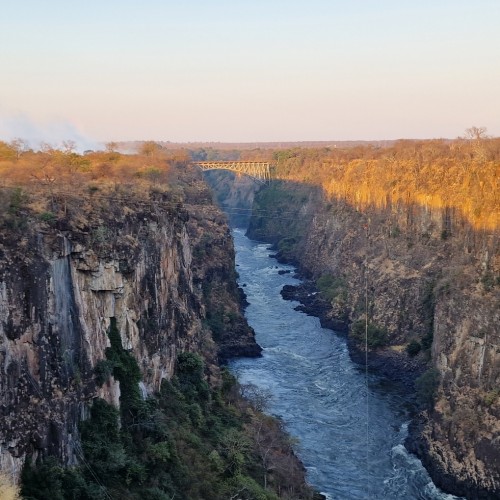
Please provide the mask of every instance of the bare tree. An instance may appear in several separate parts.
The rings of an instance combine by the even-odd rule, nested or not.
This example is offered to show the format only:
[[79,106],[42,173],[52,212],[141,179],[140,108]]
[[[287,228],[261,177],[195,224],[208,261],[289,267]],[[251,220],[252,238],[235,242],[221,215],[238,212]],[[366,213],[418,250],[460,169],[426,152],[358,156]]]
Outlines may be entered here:
[[41,142],[40,145],[40,151],[49,155],[52,155],[56,150],[53,145],[47,142]]
[[465,130],[465,138],[470,145],[471,157],[477,164],[483,164],[487,161],[488,157],[488,153],[487,149],[486,140],[490,137],[486,134],[487,130],[486,127],[479,127],[473,126]]
[[479,127],[473,126],[471,127],[466,129],[465,132],[465,138],[469,140],[473,140],[477,141],[488,138],[487,133],[486,135],[487,129],[486,127]]
[[154,141],[147,141],[143,143],[142,144],[140,148],[140,153],[143,155],[154,158],[158,152],[160,148],[160,146]]
[[75,141],[71,140],[64,140],[62,143],[62,145],[64,153],[69,154],[75,151],[77,146]]
[[267,389],[260,388],[254,384],[250,383],[248,384],[242,384],[240,387],[240,392],[242,397],[247,400],[254,409],[260,412],[262,412],[266,410],[272,398],[271,392]]
[[105,144],[105,146],[106,152],[111,153],[116,152],[118,147],[118,143],[114,141],[110,141]]
[[270,474],[281,476],[281,480],[276,477],[275,478],[279,483],[291,485],[295,483],[300,484],[300,469],[296,470],[298,466],[298,462],[294,458],[291,447],[294,442],[284,431],[283,425],[281,421],[277,421],[271,417],[262,413],[258,413],[253,416],[248,427],[253,444],[255,453],[259,460],[262,468],[264,488],[267,489]]
[[17,158],[18,160],[22,153],[23,153],[29,150],[29,146],[28,142],[23,139],[19,138],[16,138],[11,141],[10,142],[9,144],[15,152],[16,156],[16,160]]

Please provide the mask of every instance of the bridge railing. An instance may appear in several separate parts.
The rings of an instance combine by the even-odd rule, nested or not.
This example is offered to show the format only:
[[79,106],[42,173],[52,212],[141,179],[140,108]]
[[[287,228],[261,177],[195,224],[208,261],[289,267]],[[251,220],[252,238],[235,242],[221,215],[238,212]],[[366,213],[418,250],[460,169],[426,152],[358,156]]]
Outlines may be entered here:
[[270,162],[258,161],[205,161],[201,162],[195,162],[193,163],[205,171],[219,169],[228,170],[247,175],[252,177],[261,181],[267,181],[271,179],[272,166]]

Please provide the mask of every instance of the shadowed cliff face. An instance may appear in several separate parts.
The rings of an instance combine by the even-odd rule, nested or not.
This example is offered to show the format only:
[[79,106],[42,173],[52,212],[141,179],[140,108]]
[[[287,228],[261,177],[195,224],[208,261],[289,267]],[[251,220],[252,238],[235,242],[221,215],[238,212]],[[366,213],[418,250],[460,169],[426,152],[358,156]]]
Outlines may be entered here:
[[[356,321],[363,321],[366,313],[374,332],[383,332],[369,351],[370,364],[393,378],[414,379],[427,368],[434,367],[438,370],[438,387],[434,394],[427,394],[428,409],[424,410],[413,427],[412,449],[422,456],[436,483],[446,489],[471,498],[489,498],[500,492],[500,333],[500,257],[498,251],[498,233],[475,231],[453,211],[400,203],[381,209],[365,206],[356,206],[334,198],[327,199],[320,189],[303,184],[278,181],[257,195],[248,233],[251,238],[274,242],[281,258],[298,263],[304,275],[313,278],[323,292],[324,316],[332,322],[339,320],[352,324],[349,343],[354,358],[363,353],[364,338],[356,338]],[[408,354],[411,341],[418,346],[412,357]]]
[[246,228],[249,223],[255,194],[263,187],[262,183],[248,176],[236,174],[232,172],[223,170],[213,170],[205,172],[204,176],[208,184],[212,187],[216,201],[226,213],[231,227],[237,227]]
[[[217,358],[237,354],[257,355],[260,351],[254,340],[253,331],[244,323],[240,311],[238,290],[234,278],[234,253],[228,227],[219,211],[206,201],[210,196],[204,185],[200,184],[189,193],[195,203],[174,206],[167,194],[145,194],[142,200],[131,197],[118,203],[104,197],[94,200],[82,200],[79,212],[55,223],[42,222],[27,211],[24,215],[23,231],[3,227],[0,251],[0,467],[18,474],[25,457],[52,454],[60,457],[65,465],[78,461],[78,422],[87,416],[89,405],[96,396],[118,405],[120,394],[119,383],[111,377],[101,388],[96,385],[94,369],[106,356],[110,323],[115,320],[124,348],[132,352],[142,371],[144,394],[157,391],[163,378],[171,378],[178,353],[189,350],[201,353],[206,359],[208,380],[218,380]],[[222,324],[217,346],[212,337],[213,333],[207,321],[207,311],[223,300],[225,314],[233,319],[231,324]],[[210,253],[202,255],[198,250],[203,237],[210,240]],[[210,293],[202,288],[207,282],[212,284]]]

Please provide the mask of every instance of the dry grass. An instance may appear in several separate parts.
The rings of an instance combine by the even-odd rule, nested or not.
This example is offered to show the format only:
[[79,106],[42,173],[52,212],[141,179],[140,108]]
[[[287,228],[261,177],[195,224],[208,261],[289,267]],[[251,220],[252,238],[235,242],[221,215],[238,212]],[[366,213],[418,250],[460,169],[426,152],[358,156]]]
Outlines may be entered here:
[[17,486],[13,485],[12,483],[6,474],[0,472],[0,500],[20,500],[20,495]]

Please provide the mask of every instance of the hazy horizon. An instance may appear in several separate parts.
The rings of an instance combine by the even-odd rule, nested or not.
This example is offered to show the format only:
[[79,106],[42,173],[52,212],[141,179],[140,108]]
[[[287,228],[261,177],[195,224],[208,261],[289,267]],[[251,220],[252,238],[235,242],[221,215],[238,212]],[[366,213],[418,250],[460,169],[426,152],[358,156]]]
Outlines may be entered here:
[[42,141],[56,143],[70,138],[86,149],[108,141],[157,140],[183,143],[204,142],[230,143],[336,141],[455,138],[471,126],[486,127],[489,135],[500,136],[500,68],[496,63],[500,58],[500,2],[493,0],[440,0],[419,2],[384,0],[372,4],[358,0],[257,1],[247,4],[218,0],[209,3],[193,0],[180,4],[169,1],[91,1],[76,5],[58,0],[39,2],[28,0],[3,4],[0,25],[0,64],[4,73],[0,83],[0,138],[8,140],[20,136],[35,145]]

